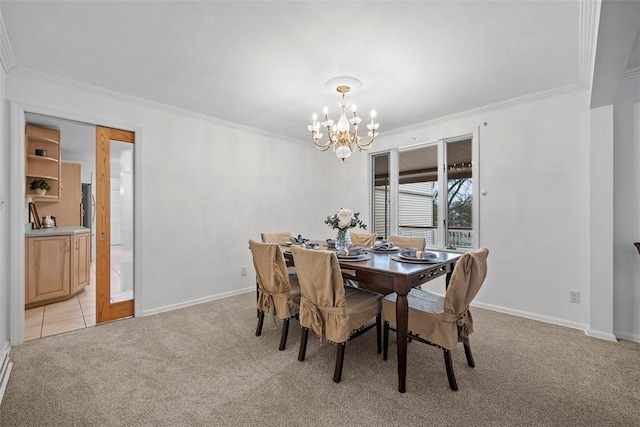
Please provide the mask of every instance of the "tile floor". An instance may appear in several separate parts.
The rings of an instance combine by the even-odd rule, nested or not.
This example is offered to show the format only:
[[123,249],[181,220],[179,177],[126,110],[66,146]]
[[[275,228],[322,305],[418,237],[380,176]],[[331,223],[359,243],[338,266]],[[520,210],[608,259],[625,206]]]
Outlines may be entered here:
[[[30,309],[25,311],[25,320],[24,341],[27,341],[96,325],[95,316],[96,303],[95,298],[95,263],[92,262],[90,272],[90,283],[82,292],[68,300]],[[112,251],[111,291],[111,302],[133,299],[133,291],[123,291],[119,260],[127,257],[114,245]]]

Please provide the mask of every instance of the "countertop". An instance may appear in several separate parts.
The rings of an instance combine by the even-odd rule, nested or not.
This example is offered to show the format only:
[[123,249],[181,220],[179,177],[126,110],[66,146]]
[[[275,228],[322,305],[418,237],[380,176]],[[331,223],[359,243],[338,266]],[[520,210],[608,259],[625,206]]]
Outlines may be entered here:
[[85,227],[79,226],[60,226],[62,227],[48,228],[34,229],[25,231],[25,237],[44,237],[48,236],[69,235],[88,233],[90,232],[90,229]]

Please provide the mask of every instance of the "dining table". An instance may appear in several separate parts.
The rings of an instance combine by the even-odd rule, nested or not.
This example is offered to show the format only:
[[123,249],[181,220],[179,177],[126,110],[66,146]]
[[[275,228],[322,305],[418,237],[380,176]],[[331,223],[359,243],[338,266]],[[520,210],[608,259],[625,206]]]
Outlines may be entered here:
[[[435,259],[431,261],[424,260],[410,260],[401,258],[398,251],[379,251],[367,250],[367,256],[363,256],[356,260],[338,258],[341,269],[350,270],[355,273],[354,279],[359,282],[371,283],[380,288],[397,293],[396,306],[397,360],[398,384],[398,392],[406,393],[407,355],[408,331],[408,302],[407,295],[411,289],[442,276],[445,276],[445,282],[447,287],[456,262],[462,254],[451,252],[427,249],[436,255]],[[290,252],[284,248],[285,257],[291,259]],[[331,249],[321,245],[319,249],[329,250]]]

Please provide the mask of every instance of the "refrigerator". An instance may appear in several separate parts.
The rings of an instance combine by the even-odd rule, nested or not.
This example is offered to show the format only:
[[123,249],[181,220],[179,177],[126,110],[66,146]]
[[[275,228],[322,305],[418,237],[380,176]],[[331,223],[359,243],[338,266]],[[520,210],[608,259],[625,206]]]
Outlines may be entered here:
[[91,239],[90,254],[91,252],[91,262],[95,258],[93,245],[94,243],[94,236],[95,232],[94,228],[95,214],[95,200],[92,191],[92,184],[88,183],[82,183],[82,226],[90,229]]

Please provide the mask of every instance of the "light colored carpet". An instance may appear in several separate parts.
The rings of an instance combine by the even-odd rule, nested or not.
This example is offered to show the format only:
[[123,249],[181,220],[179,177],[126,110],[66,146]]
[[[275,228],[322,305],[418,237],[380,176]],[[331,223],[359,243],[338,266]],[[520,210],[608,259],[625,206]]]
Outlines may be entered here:
[[460,390],[452,393],[448,386],[441,350],[415,342],[409,344],[407,394],[397,393],[395,346],[390,349],[390,360],[385,363],[375,350],[375,329],[348,344],[342,383],[332,383],[335,347],[321,342],[311,333],[305,363],[296,361],[300,334],[298,322],[292,322],[287,350],[278,352],[279,330],[266,318],[262,337],[255,337],[255,295],[251,293],[143,318],[131,319],[29,342],[12,349],[11,356],[14,366],[0,412],[0,426],[154,426],[177,425],[242,426],[322,425],[341,426],[493,425],[578,426],[640,425],[640,344],[628,342],[613,343],[587,337],[580,331],[474,308],[476,332],[471,336],[476,368],[467,367],[462,346],[454,353],[454,366]]

